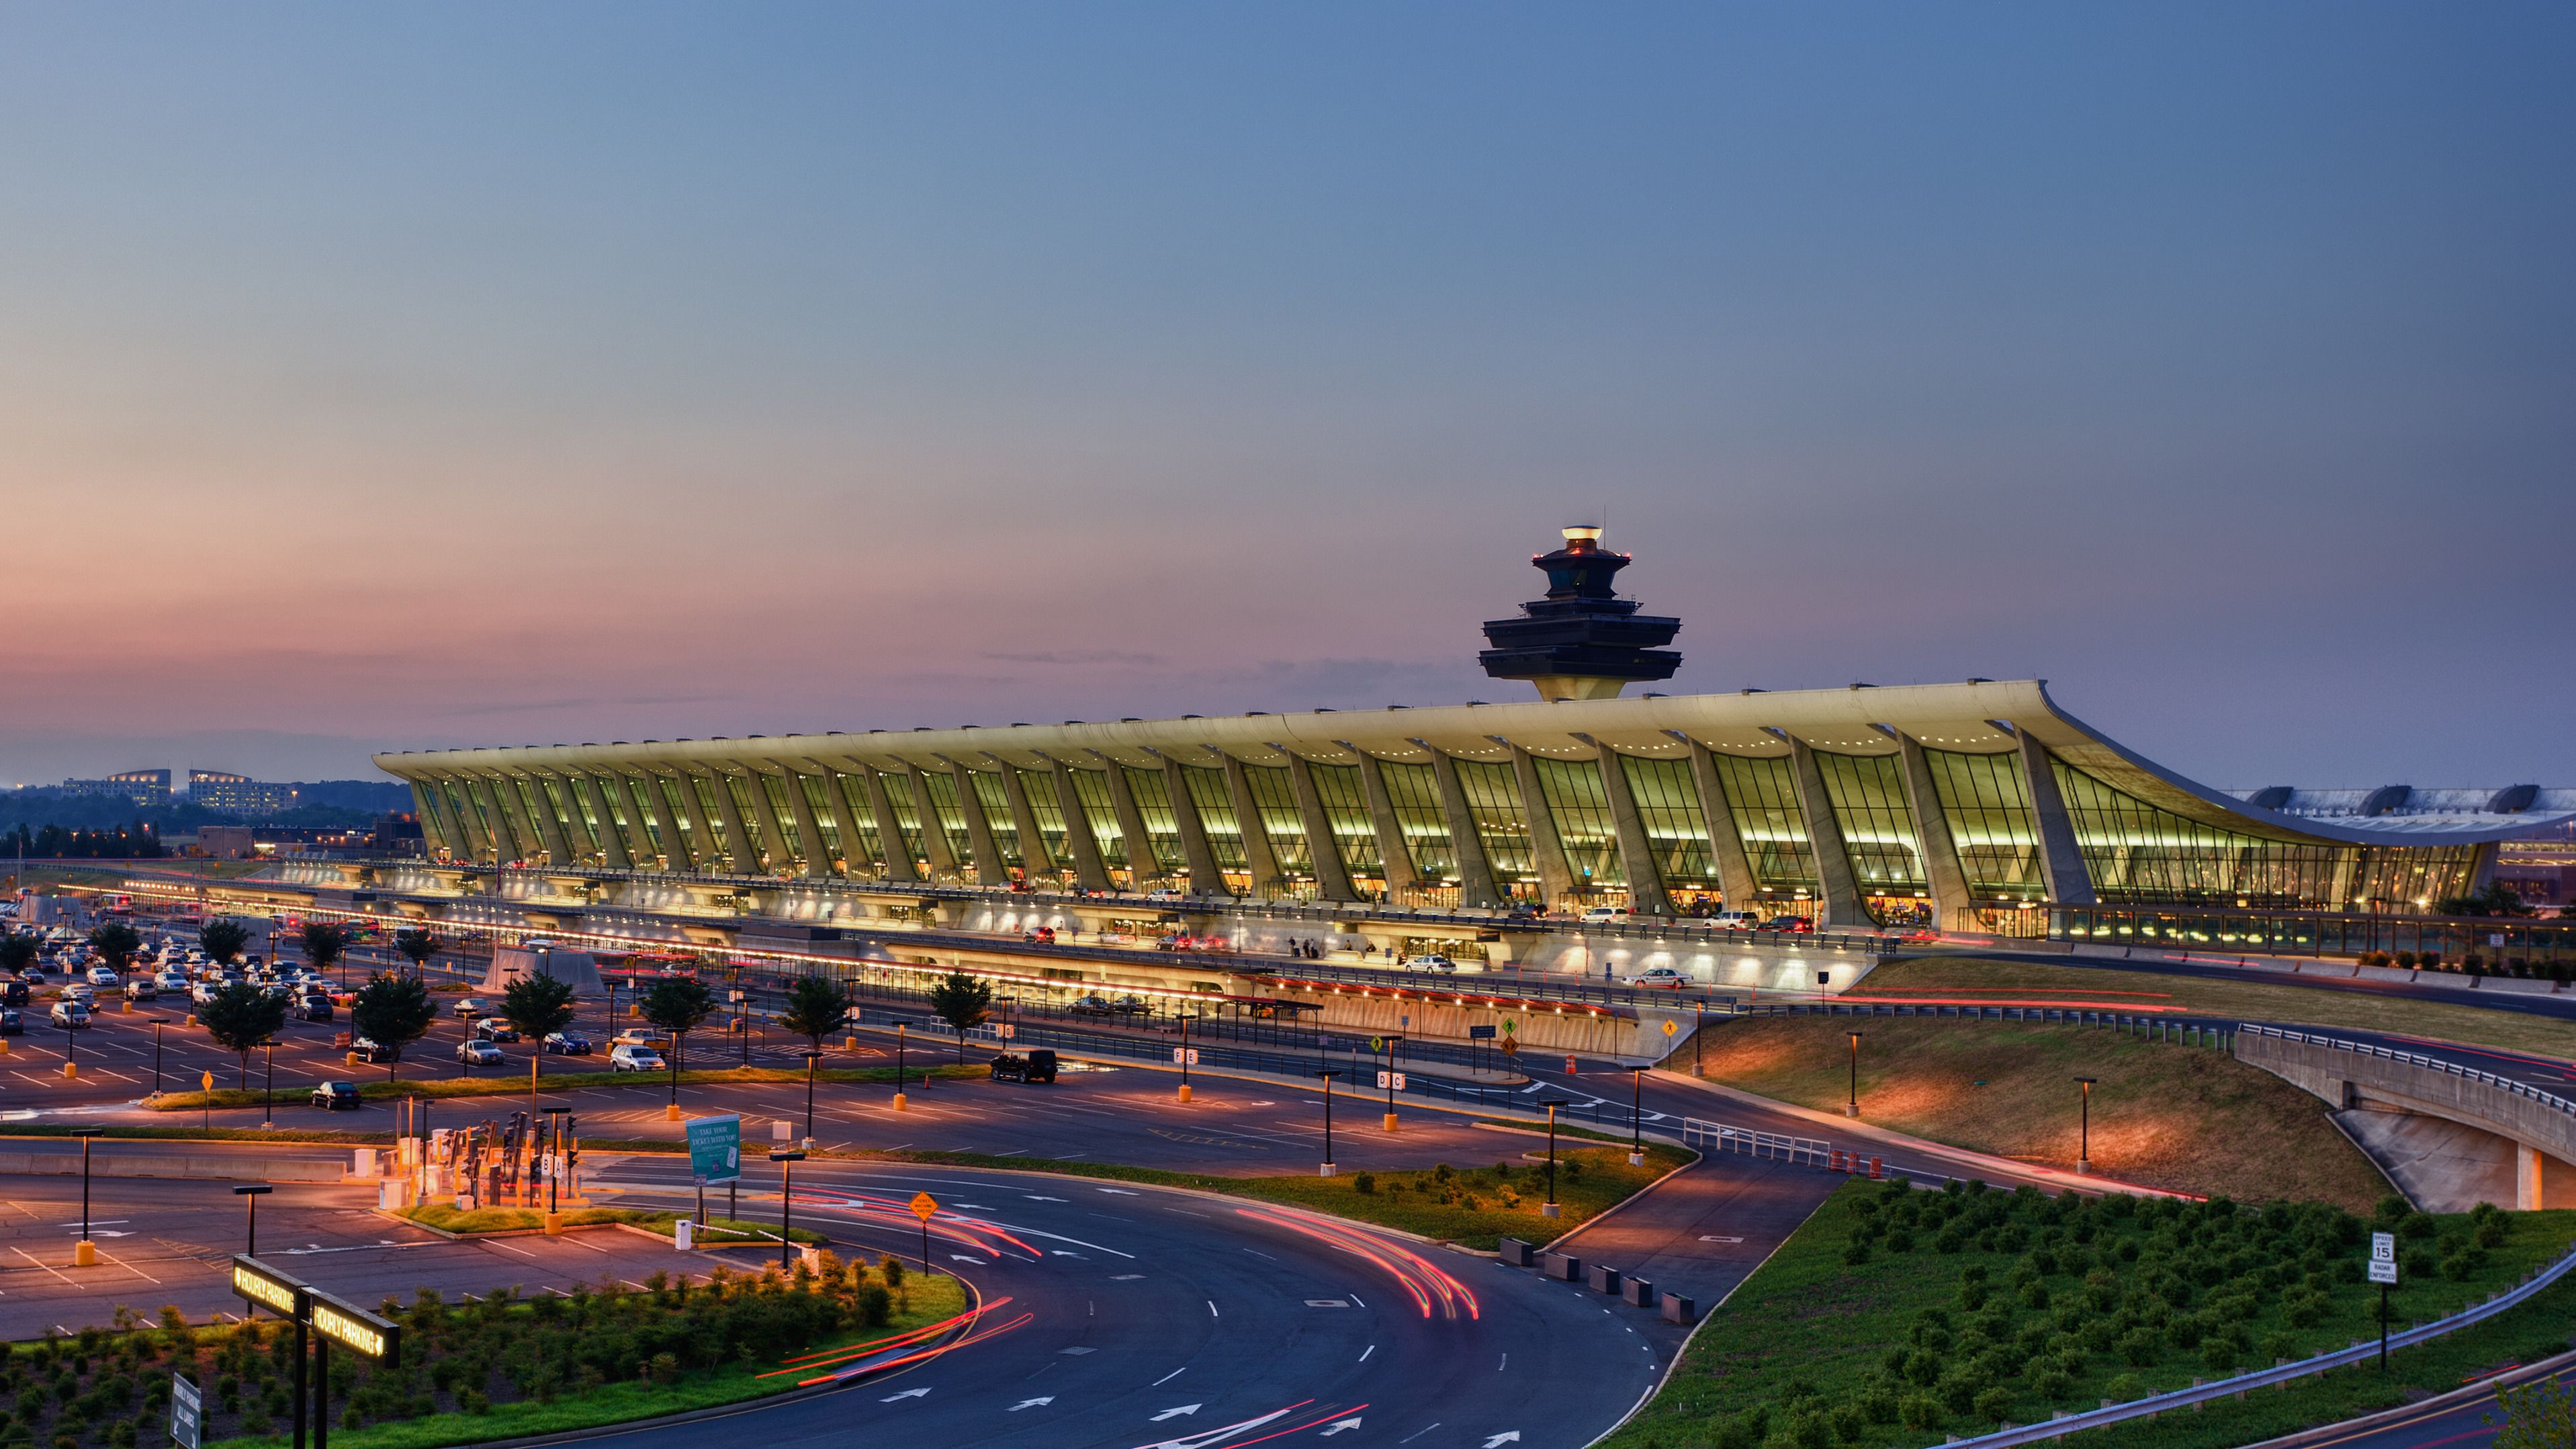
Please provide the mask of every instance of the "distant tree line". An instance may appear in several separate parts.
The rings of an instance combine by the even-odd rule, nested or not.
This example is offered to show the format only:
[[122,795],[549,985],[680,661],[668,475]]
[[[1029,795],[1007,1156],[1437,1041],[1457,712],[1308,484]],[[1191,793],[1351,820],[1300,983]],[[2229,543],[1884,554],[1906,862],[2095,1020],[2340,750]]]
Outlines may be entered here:
[[33,830],[22,824],[0,835],[0,858],[90,859],[103,858],[161,858],[170,854],[150,827],[139,821],[131,825],[105,829],[66,828],[52,823]]

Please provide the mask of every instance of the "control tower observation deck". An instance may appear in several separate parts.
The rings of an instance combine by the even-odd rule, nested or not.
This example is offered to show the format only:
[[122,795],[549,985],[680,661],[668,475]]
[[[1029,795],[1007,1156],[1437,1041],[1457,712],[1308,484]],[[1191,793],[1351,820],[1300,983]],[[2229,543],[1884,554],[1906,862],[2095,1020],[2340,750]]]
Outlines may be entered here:
[[1639,614],[1640,602],[1616,596],[1615,575],[1632,561],[1628,555],[1601,549],[1599,527],[1564,527],[1564,547],[1531,560],[1549,578],[1546,597],[1523,604],[1523,617],[1487,621],[1482,628],[1492,647],[1480,652],[1480,663],[1491,678],[1531,681],[1545,700],[1613,698],[1630,682],[1669,679],[1682,659],[1677,651],[1663,649],[1681,628],[1678,618]]

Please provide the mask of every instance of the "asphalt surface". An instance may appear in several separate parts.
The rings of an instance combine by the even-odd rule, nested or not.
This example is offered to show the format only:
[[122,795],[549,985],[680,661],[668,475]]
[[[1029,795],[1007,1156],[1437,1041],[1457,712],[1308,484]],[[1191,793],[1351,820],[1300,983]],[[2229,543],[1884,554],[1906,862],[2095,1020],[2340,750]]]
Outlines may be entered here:
[[2486,1421],[2496,1415],[2493,1388],[2548,1378],[2576,1386],[2576,1377],[2563,1369],[2547,1372],[2531,1370],[2504,1373],[2488,1383],[2486,1391],[2462,1403],[2425,1408],[2371,1428],[2356,1428],[2309,1439],[2303,1449],[2421,1449],[2483,1449],[2497,1438],[2498,1425]]

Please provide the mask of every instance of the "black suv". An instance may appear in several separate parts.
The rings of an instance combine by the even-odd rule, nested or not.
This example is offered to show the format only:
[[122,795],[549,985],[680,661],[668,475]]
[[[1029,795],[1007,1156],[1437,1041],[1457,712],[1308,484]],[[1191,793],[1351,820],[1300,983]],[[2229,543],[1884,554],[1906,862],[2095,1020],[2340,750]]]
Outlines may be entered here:
[[1024,1054],[1005,1054],[995,1057],[990,1064],[991,1080],[1051,1083],[1057,1079],[1058,1065],[1056,1053],[1048,1049],[1033,1049]]

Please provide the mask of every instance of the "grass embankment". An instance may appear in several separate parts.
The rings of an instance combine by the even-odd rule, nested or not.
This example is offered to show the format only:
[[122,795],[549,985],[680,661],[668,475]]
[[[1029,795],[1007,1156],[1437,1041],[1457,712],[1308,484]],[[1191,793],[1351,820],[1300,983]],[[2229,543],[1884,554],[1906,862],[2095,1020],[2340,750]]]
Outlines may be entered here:
[[[956,1280],[843,1264],[826,1253],[824,1272],[740,1274],[720,1269],[705,1285],[683,1288],[656,1272],[641,1292],[615,1282],[522,1300],[513,1288],[454,1305],[423,1289],[409,1306],[388,1297],[379,1308],[405,1329],[401,1366],[378,1371],[336,1354],[330,1408],[333,1437],[354,1449],[425,1449],[591,1427],[735,1402],[787,1390],[806,1377],[847,1350],[940,1322],[962,1312],[966,1295]],[[120,1306],[113,1325],[0,1349],[0,1391],[16,1395],[0,1444],[48,1443],[59,1449],[113,1449],[164,1442],[172,1373],[185,1372],[205,1390],[205,1442],[274,1446],[288,1413],[293,1337],[276,1321],[190,1326],[176,1308],[163,1308],[155,1324]]]
[[[483,1207],[461,1212],[451,1204],[431,1203],[393,1211],[392,1215],[461,1237],[542,1230],[544,1213],[539,1208]],[[669,1236],[678,1220],[692,1216],[683,1212],[601,1207],[565,1209],[561,1215],[568,1228],[623,1224]],[[709,1247],[778,1242],[775,1226],[737,1219],[715,1218],[699,1223],[693,1231],[696,1246]],[[789,1237],[798,1244],[827,1245],[831,1239],[807,1228],[791,1227]]]
[[[2416,999],[2398,994],[2300,987],[2267,975],[2209,978],[2120,969],[1950,957],[1895,960],[1872,971],[1852,994],[1863,999],[2028,1000],[2107,1011],[2167,1011],[2416,1035],[2566,1058],[2569,1053],[2570,1028],[2563,1018]],[[2320,962],[2309,969],[2329,980],[2350,967]],[[2431,976],[2426,980],[2459,987],[2459,978]]]
[[2099,1028],[1954,1018],[1745,1017],[1706,1027],[1699,1050],[1706,1079],[1818,1110],[1839,1111],[1851,1093],[1850,1029],[1860,1029],[1859,1100],[1865,1122],[1980,1152],[2072,1170],[2083,1136],[2077,1075],[2099,1078],[2091,1093],[2090,1153],[2095,1171],[2118,1180],[2203,1195],[2227,1193],[2243,1200],[2316,1200],[2365,1211],[2391,1189],[2376,1167],[2332,1125],[2325,1104],[2278,1078],[2211,1048],[2145,1040]]
[[[1665,1388],[1609,1442],[1614,1449],[1831,1449],[1834,1445],[1904,1449],[2143,1396],[2375,1336],[2377,1291],[2363,1280],[2370,1224],[2323,1204],[2266,1207],[1975,1191],[1931,1192],[1854,1182],[1843,1188],[1706,1321]],[[2455,1386],[2465,1373],[2565,1343],[2576,1299],[2574,1281],[2439,1345],[2396,1354],[2390,1376],[2354,1370],[2079,1439],[2142,1449],[2235,1445]],[[2391,1300],[2396,1323],[2433,1319],[2491,1295],[2567,1251],[2576,1212],[2426,1216],[2392,1201],[2381,1209],[2406,1244],[2404,1281]]]
[[[356,1079],[361,1099],[430,1098],[525,1095],[529,1089],[528,1078],[497,1075],[488,1077],[417,1080]],[[538,1078],[540,1092],[603,1088],[669,1089],[671,1074],[592,1071],[559,1071]],[[266,1099],[262,1090],[237,1088],[165,1093],[142,1103],[151,1111],[180,1111],[261,1106]],[[679,1085],[804,1084],[803,1071],[774,1068],[685,1069],[678,1074]],[[894,1083],[895,1067],[820,1069],[813,1078],[820,1083]],[[918,1081],[926,1075],[946,1079],[986,1077],[987,1067],[951,1065],[926,1069],[910,1066],[903,1070],[906,1081]],[[278,1101],[308,1097],[310,1087],[300,1084],[291,1089],[280,1086]]]
[[1329,1179],[1315,1176],[1221,1177],[1111,1164],[1045,1161],[960,1152],[890,1151],[858,1154],[872,1159],[1053,1173],[1077,1177],[1193,1189],[1314,1210],[1490,1252],[1505,1235],[1537,1242],[1551,1239],[1612,1208],[1692,1158],[1678,1149],[1650,1144],[1645,1167],[1629,1167],[1625,1148],[1571,1148],[1559,1143],[1557,1189],[1562,1216],[1550,1220],[1539,1213],[1546,1196],[1544,1162],[1526,1161],[1509,1136],[1497,1138],[1505,1153],[1491,1166],[1461,1169],[1444,1164],[1420,1170],[1355,1172]]

